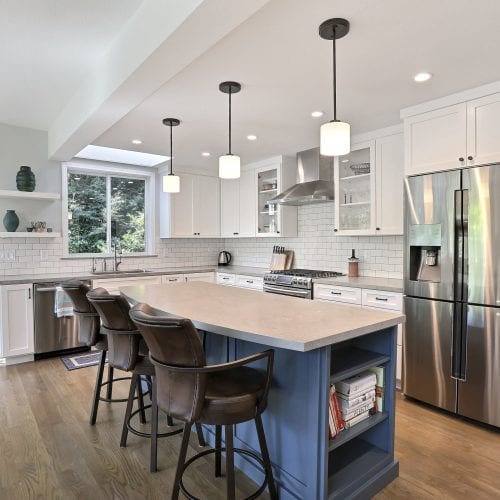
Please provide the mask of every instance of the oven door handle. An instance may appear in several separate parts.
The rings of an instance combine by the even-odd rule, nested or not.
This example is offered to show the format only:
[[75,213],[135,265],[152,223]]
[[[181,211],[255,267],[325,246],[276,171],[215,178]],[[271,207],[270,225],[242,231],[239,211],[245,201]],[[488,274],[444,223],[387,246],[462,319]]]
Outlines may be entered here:
[[297,297],[308,298],[310,294],[309,290],[303,290],[297,289],[291,290],[271,285],[264,285],[264,291],[266,292],[279,294]]

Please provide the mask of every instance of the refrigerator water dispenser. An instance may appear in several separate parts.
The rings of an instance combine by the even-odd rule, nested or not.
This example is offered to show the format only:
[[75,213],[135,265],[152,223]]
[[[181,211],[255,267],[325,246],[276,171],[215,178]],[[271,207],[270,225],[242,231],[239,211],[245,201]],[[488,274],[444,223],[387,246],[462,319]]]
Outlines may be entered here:
[[440,264],[441,250],[441,224],[421,224],[410,226],[409,232],[410,252],[410,264],[409,268],[410,280],[415,281],[435,282],[438,283],[441,281],[441,268]]

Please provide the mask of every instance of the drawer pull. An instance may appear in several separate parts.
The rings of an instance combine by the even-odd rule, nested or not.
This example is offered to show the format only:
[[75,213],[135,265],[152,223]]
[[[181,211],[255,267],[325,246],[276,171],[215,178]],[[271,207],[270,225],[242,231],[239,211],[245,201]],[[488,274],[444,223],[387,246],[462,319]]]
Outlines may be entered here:
[[388,298],[379,297],[375,297],[375,300],[380,301],[387,302],[388,300]]
[[230,278],[228,277],[222,277],[223,280],[227,280]]
[[255,282],[252,280],[246,280],[246,283],[252,284]]
[[168,281],[171,282],[175,282],[179,279],[175,278],[172,278],[174,279],[169,278]]
[[342,292],[334,291],[329,292],[334,295],[340,295],[338,296],[342,295]]

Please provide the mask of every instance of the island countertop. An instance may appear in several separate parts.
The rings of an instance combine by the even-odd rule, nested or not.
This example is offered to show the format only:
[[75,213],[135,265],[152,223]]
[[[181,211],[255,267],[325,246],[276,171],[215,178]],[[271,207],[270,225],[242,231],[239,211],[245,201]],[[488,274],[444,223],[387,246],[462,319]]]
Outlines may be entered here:
[[121,287],[120,291],[133,303],[147,303],[152,307],[165,313],[191,319],[197,328],[239,339],[279,348],[306,352],[391,327],[404,322],[404,315],[385,311],[309,300],[201,282],[189,282],[164,285],[149,285]]

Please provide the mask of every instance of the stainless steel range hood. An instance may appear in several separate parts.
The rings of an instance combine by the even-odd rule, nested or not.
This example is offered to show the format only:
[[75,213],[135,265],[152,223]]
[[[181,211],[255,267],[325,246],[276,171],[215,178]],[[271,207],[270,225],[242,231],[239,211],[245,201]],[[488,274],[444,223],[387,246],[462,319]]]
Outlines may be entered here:
[[302,205],[329,202],[334,201],[333,170],[333,157],[320,156],[319,147],[297,153],[297,184],[289,188],[269,201],[269,203],[278,203],[284,205]]

